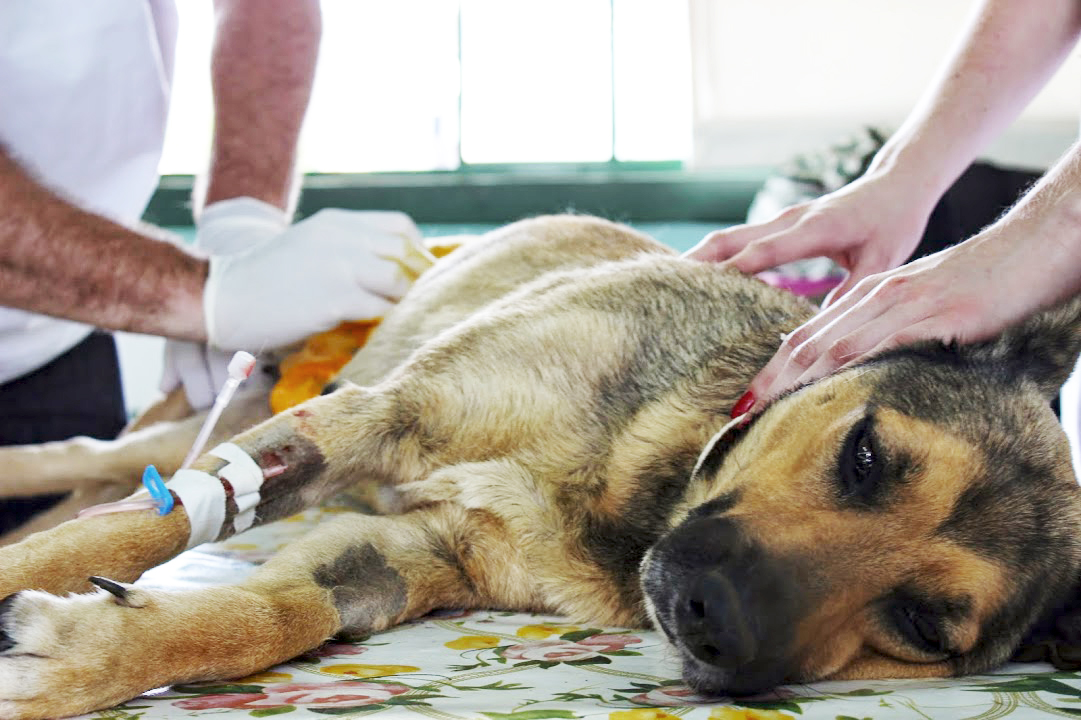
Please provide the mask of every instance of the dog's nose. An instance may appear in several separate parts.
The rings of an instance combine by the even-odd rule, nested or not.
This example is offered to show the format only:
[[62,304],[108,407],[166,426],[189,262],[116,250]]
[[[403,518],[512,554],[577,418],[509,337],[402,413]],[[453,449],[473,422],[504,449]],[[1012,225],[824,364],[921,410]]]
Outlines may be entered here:
[[736,670],[755,660],[759,649],[759,631],[753,615],[748,613],[738,590],[722,571],[713,570],[706,573],[693,582],[683,602],[683,617],[679,619],[687,651],[700,660],[723,670]]
[[793,631],[799,621],[802,605],[783,564],[773,562],[752,550],[737,555],[722,565],[702,569],[686,586],[682,597],[676,604],[676,627],[685,651],[709,668],[702,673],[702,687],[737,695],[750,694],[768,689],[782,682],[790,669]]

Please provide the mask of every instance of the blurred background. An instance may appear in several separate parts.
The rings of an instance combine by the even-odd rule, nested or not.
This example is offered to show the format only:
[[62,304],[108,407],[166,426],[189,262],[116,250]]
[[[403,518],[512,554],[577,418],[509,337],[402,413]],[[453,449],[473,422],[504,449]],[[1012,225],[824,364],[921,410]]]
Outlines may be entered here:
[[[676,162],[686,169],[746,168],[776,165],[796,153],[831,142],[863,125],[895,127],[927,84],[965,22],[971,0],[592,0],[323,0],[324,33],[319,70],[302,151],[302,170],[317,173],[453,171],[483,164]],[[212,125],[207,69],[212,31],[210,1],[186,0],[179,4],[181,23],[174,102],[162,169],[166,174],[188,175],[204,168]],[[1081,60],[1075,55],[1053,83],[1035,101],[993,153],[1007,162],[1047,164],[1076,136]]]

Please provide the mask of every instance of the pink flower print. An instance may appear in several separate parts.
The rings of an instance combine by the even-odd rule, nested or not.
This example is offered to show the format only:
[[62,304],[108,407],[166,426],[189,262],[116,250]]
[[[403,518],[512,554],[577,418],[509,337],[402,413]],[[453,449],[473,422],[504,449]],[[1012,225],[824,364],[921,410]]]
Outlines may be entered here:
[[589,647],[593,647],[602,652],[612,652],[624,650],[628,645],[642,642],[641,638],[632,635],[620,634],[598,634],[577,641],[577,644]]
[[509,660],[552,662],[569,662],[597,657],[599,654],[596,648],[577,643],[560,640],[547,640],[543,641],[515,645],[505,648],[502,652],[502,656]]
[[261,709],[289,706],[303,706],[309,708],[342,708],[381,704],[412,689],[407,686],[394,683],[372,683],[359,681],[324,683],[297,683],[270,685],[264,688],[263,693],[236,693],[202,696],[174,701],[172,705],[185,709],[236,708]]

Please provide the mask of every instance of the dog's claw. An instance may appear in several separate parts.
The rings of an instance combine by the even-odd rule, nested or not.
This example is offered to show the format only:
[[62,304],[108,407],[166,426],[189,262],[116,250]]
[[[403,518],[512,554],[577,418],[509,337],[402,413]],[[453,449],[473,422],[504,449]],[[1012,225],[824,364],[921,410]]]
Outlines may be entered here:
[[7,614],[17,594],[18,593],[9,595],[0,601],[0,652],[6,651],[15,646],[16,642],[3,628],[3,619]]
[[117,599],[118,604],[128,607],[135,607],[130,598],[128,589],[119,583],[110,579],[99,576],[90,576],[88,579],[91,583],[108,592]]

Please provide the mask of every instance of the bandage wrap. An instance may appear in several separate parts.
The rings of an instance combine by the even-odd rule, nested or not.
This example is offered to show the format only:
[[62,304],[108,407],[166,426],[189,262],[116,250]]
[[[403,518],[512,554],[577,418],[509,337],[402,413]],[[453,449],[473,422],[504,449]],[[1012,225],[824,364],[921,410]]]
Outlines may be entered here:
[[191,548],[217,539],[225,523],[227,496],[222,480],[228,481],[233,490],[233,498],[238,510],[233,522],[234,531],[238,533],[250,527],[254,521],[255,509],[259,502],[263,475],[262,470],[254,460],[238,446],[232,443],[224,443],[211,450],[210,454],[228,462],[215,476],[204,472],[190,469],[179,470],[166,485],[181,500],[189,520],[191,532],[187,547]]

